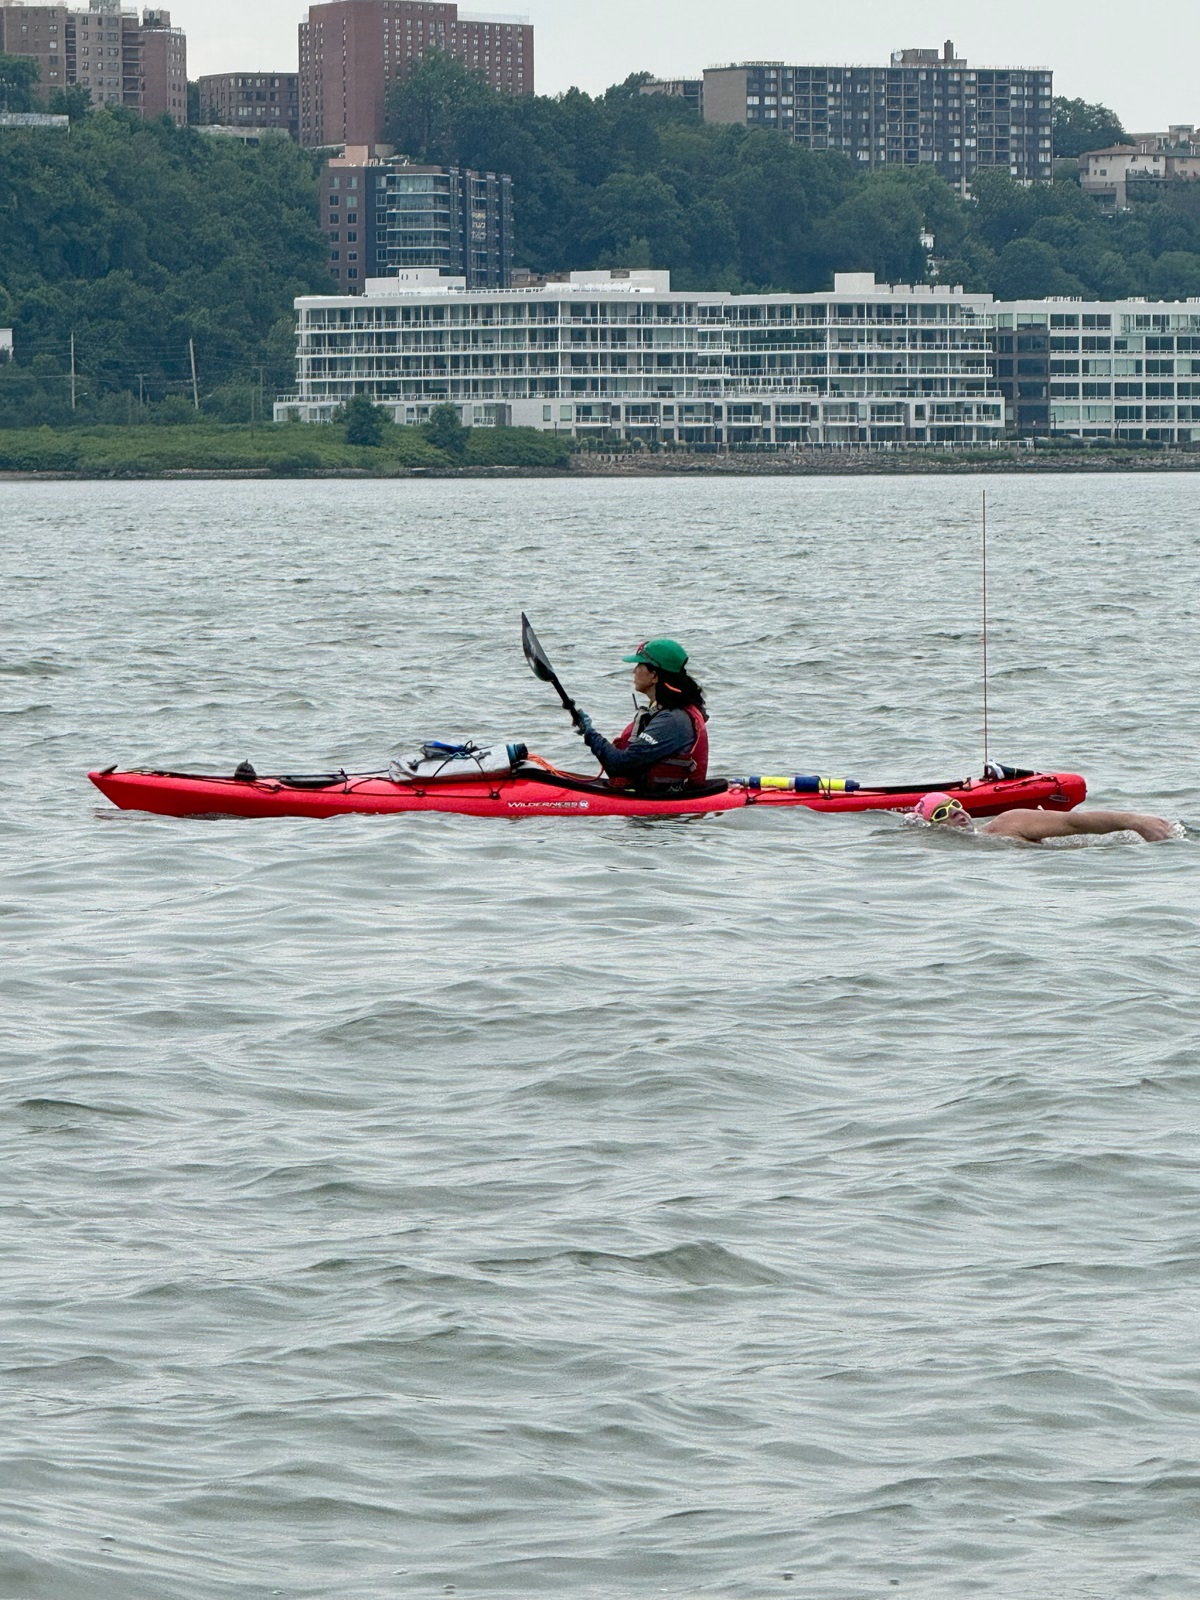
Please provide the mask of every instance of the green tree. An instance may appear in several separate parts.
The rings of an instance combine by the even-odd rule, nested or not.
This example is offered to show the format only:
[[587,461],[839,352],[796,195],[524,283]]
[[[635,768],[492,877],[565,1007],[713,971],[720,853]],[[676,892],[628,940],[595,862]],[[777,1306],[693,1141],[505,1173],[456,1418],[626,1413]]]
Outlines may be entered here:
[[180,394],[167,396],[150,409],[149,421],[159,426],[193,426],[200,422],[200,415],[196,410],[192,400]]
[[437,50],[429,52],[404,80],[395,85],[388,98],[385,137],[400,150],[424,163],[453,163],[458,145],[461,118],[473,104],[483,101],[490,91],[484,76],[470,72],[457,58]]
[[726,201],[701,196],[687,207],[684,222],[685,249],[688,265],[681,269],[680,286],[702,288],[721,288],[727,276],[735,282],[737,278],[739,246],[738,231],[733,215]]
[[860,187],[826,218],[822,230],[823,247],[832,270],[873,271],[882,282],[921,282],[926,274],[926,256],[921,241],[922,215],[914,195],[895,183],[877,182]]
[[967,238],[948,256],[937,255],[937,279],[941,284],[951,287],[959,286],[972,293],[989,293],[995,280],[996,257],[987,245],[978,239]]
[[994,252],[999,252],[1012,240],[1028,232],[1042,213],[1040,201],[1033,192],[1012,178],[1006,169],[985,168],[976,173],[973,189],[975,212],[973,233]]
[[1010,242],[999,254],[993,279],[993,291],[1000,299],[1032,299],[1050,296],[1081,296],[1084,292],[1084,285],[1065,271],[1054,248],[1045,242],[1027,237]]
[[423,431],[425,437],[430,444],[454,456],[462,457],[465,453],[472,432],[462,424],[458,408],[447,403],[435,407],[431,412],[429,420]]
[[234,382],[217,387],[203,398],[202,408],[205,415],[218,421],[230,423],[245,423],[255,420],[258,409],[258,398],[255,385],[244,382]]
[[1166,252],[1156,260],[1150,278],[1151,293],[1162,299],[1183,300],[1200,296],[1200,254],[1180,251]]
[[40,65],[34,58],[8,54],[0,54],[0,111],[24,113],[34,109],[35,89],[40,77]]
[[[716,168],[716,193],[733,213],[738,231],[738,260],[742,286],[813,289],[826,285],[830,269],[828,252],[820,234],[821,223],[852,192],[857,176],[850,162],[843,156],[805,150],[766,130],[747,132],[736,128],[718,131],[726,135]],[[765,217],[772,218],[771,226],[762,226]]]
[[629,259],[629,251],[636,241],[648,258],[636,265],[668,267],[679,257],[684,245],[686,215],[673,189],[654,173],[635,174],[623,172],[610,175],[593,193],[588,209],[589,228],[586,240],[588,252],[597,265],[615,266],[636,264]]
[[1123,259],[1116,251],[1101,249],[1093,259],[1087,277],[1091,292],[1099,299],[1121,299],[1138,293],[1139,276],[1132,262]]
[[1091,150],[1100,149],[1119,143],[1132,143],[1116,113],[1102,104],[1060,97],[1054,100],[1054,154],[1058,157],[1078,157]]
[[73,124],[89,114],[92,107],[91,90],[81,85],[73,85],[63,89],[54,89],[50,95],[47,108],[51,114],[68,116]]
[[364,395],[357,395],[338,410],[335,420],[344,424],[347,444],[374,448],[382,444],[390,417],[385,409],[374,404]]

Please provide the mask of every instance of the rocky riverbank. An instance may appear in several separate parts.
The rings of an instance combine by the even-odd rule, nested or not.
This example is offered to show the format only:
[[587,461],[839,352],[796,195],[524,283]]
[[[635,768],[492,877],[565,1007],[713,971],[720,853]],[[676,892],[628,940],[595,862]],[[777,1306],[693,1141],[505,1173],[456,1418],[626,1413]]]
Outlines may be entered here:
[[882,451],[843,449],[816,449],[791,452],[740,452],[701,454],[682,451],[612,454],[581,452],[572,457],[571,473],[600,476],[722,475],[819,476],[848,475],[921,475],[1065,472],[1103,473],[1200,471],[1200,450],[1073,449],[1029,449],[1015,446],[1007,450],[972,452],[949,450]]

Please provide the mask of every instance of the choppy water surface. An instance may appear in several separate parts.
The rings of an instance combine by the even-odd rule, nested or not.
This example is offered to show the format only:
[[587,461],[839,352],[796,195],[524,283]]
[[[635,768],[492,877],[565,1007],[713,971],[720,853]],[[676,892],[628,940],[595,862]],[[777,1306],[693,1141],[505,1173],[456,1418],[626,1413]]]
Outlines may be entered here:
[[[580,758],[563,714],[520,659],[517,613],[528,608],[562,676],[602,727],[626,720],[629,644],[660,630],[684,637],[711,697],[718,768],[942,780],[980,769],[978,479],[826,482],[2,485],[0,1131],[5,1275],[0,1311],[0,1595],[5,1600],[458,1596],[1194,1596],[1200,1586],[1200,1199],[1196,845],[1017,850],[912,831],[891,818],[738,815],[695,822],[392,820],[183,822],[115,812],[84,781],[89,765],[369,767],[429,736],[522,737],[553,760]],[[1196,818],[1197,478],[991,481],[992,755],[1086,772],[1094,800]]]

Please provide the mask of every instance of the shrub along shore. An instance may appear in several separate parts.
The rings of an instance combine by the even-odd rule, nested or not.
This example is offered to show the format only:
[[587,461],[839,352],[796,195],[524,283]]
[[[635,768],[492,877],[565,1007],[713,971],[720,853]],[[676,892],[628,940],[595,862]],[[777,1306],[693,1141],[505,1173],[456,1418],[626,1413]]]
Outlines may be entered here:
[[423,429],[386,426],[375,445],[350,444],[345,428],[270,423],[256,426],[202,422],[183,426],[0,429],[0,474],[48,474],[98,478],[158,477],[175,473],[298,476],[347,473],[390,478],[414,473],[499,468],[538,470],[567,468],[571,459],[568,440],[526,429],[466,430],[447,447],[431,443]]

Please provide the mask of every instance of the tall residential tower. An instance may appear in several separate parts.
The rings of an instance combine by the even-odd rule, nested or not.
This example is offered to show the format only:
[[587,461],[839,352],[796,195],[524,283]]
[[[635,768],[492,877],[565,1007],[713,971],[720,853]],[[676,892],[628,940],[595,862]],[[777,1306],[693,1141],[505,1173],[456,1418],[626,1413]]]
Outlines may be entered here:
[[44,100],[57,90],[79,86],[89,90],[93,105],[124,105],[148,117],[169,116],[179,127],[187,123],[187,77],[186,36],[172,25],[170,11],[146,8],[140,19],[136,10],[123,10],[119,0],[92,0],[88,9],[0,2],[0,52],[36,58],[40,69],[38,92]]
[[320,179],[320,216],[330,238],[329,271],[346,295],[362,294],[369,280],[429,269],[459,278],[470,288],[508,288],[512,270],[512,181],[507,175],[449,167],[413,165],[405,157],[377,158],[366,148],[347,147],[344,155],[327,162]]
[[300,101],[300,140],[306,147],[375,146],[383,137],[386,96],[392,85],[406,76],[412,63],[431,51],[443,51],[486,78],[493,88],[520,95],[534,92],[534,33],[529,23],[506,17],[459,16],[458,4],[441,0],[329,0],[312,6],[299,30]]
[[760,62],[710,69],[704,74],[703,113],[706,122],[774,129],[807,148],[841,152],[866,168],[888,165],[927,166],[965,192],[980,167],[1000,167],[1022,182],[1049,181],[1053,174],[1053,73],[1044,69],[972,67],[947,41],[943,51],[916,49],[895,52],[888,67],[802,66]]

